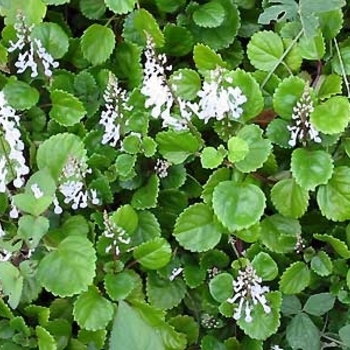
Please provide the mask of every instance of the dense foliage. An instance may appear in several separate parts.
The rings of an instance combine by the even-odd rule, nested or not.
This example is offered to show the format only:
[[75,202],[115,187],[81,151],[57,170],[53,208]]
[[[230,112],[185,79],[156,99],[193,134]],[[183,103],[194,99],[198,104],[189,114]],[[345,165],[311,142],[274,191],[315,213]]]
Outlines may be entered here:
[[212,350],[345,349],[350,348],[350,274],[349,269],[350,249],[350,82],[349,2],[342,0],[0,0],[2,24],[0,53],[0,349],[56,349],[171,350],[194,349]]

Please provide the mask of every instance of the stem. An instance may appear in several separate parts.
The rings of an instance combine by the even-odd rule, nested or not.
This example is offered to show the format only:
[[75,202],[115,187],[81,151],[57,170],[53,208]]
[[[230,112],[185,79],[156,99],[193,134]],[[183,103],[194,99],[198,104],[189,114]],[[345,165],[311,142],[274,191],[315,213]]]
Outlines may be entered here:
[[350,98],[350,90],[349,81],[348,81],[344,65],[340,52],[340,50],[337,42],[335,38],[334,41],[334,42],[337,53],[339,60],[341,70],[342,74],[346,87],[348,95],[348,98]]
[[261,89],[263,89],[263,88],[271,77],[272,75],[278,67],[283,61],[288,54],[304,32],[303,28],[293,40],[284,52],[282,56],[279,59],[274,66],[270,72],[269,70],[269,72],[261,85]]
[[108,27],[111,22],[118,17],[116,16],[118,15],[114,15],[110,18],[109,18],[104,26],[107,27]]
[[6,150],[3,138],[4,134],[2,132],[0,135],[1,150],[2,148],[3,152],[5,158],[10,171],[12,177],[16,178],[16,173],[13,168],[11,164],[11,161]]
[[322,337],[332,342],[342,346],[346,346],[347,345],[342,342],[338,340],[328,336],[324,334],[321,334],[321,338]]

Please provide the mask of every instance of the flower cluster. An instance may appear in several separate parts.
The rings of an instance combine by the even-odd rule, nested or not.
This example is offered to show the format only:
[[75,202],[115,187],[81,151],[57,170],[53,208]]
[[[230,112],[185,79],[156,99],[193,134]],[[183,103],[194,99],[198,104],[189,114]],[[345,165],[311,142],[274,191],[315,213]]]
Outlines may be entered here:
[[22,187],[25,181],[23,176],[29,173],[29,169],[26,165],[23,153],[24,148],[24,144],[21,140],[21,135],[19,129],[19,116],[15,115],[15,110],[9,106],[4,93],[1,90],[0,95],[0,127],[1,131],[0,140],[0,146],[2,155],[0,157],[0,192],[2,193],[6,192],[6,186],[9,178],[15,178],[13,183],[16,188]]
[[180,267],[176,267],[172,269],[171,274],[169,277],[169,280],[172,281],[183,272],[184,268]]
[[133,107],[128,104],[128,97],[126,91],[119,87],[118,82],[116,77],[111,73],[109,79],[107,86],[104,92],[103,96],[105,103],[105,110],[101,112],[101,117],[99,123],[104,129],[104,133],[102,141],[102,144],[109,144],[114,147],[115,147],[121,136],[122,127],[126,122],[126,118],[125,113],[130,112]]
[[120,243],[125,244],[129,244],[130,242],[130,237],[125,237],[127,233],[126,232],[125,230],[115,224],[110,220],[106,211],[104,211],[103,218],[105,229],[103,233],[103,236],[107,238],[112,239],[112,243],[107,246],[105,250],[106,253],[113,251],[116,257],[120,255]]
[[170,164],[168,161],[160,159],[157,159],[156,163],[154,167],[154,169],[156,173],[160,178],[164,178],[168,176],[168,169],[170,165]]
[[198,110],[196,113],[200,119],[207,123],[209,119],[213,118],[219,121],[227,117],[231,119],[239,119],[243,112],[242,106],[247,100],[246,96],[244,95],[239,87],[233,87],[229,85],[233,82],[231,77],[225,75],[222,68],[218,68],[211,71],[208,80],[204,81],[202,88],[197,94],[200,99],[198,105]]
[[304,144],[307,139],[312,140],[317,143],[321,143],[322,141],[317,130],[316,131],[309,121],[310,115],[314,111],[313,101],[312,101],[308,87],[306,87],[300,99],[296,104],[293,109],[292,119],[294,120],[294,126],[286,126],[291,133],[291,137],[288,143],[291,147],[295,147],[298,140]]
[[[155,45],[151,37],[148,34],[147,39],[145,53],[145,59],[143,85],[140,92],[146,97],[145,106],[147,108],[151,108],[151,116],[156,119],[160,117],[163,121],[163,127],[171,127],[178,131],[181,130],[187,129],[188,121],[191,119],[193,107],[188,101],[184,101],[175,97],[171,87],[167,80],[166,72],[172,70],[172,66],[167,64],[167,58],[165,54],[157,54],[155,51]],[[180,116],[176,116],[172,114],[172,107],[176,104],[180,111]]]
[[15,67],[17,67],[17,73],[23,73],[27,68],[31,68],[31,77],[34,78],[38,76],[38,65],[37,61],[39,61],[44,69],[44,74],[50,78],[52,75],[52,68],[56,68],[60,65],[54,59],[51,54],[47,52],[40,40],[36,38],[32,39],[31,34],[34,25],[28,26],[25,22],[25,18],[20,12],[17,16],[17,20],[14,26],[16,32],[17,40],[15,43],[10,40],[10,46],[8,49],[9,52],[20,51]]
[[[93,204],[99,204],[99,199],[97,198],[97,194],[96,190],[86,190],[85,187],[84,180],[87,173],[91,173],[91,169],[87,168],[86,164],[82,160],[78,160],[74,157],[68,157],[67,162],[62,171],[62,173],[59,179],[60,183],[58,188],[65,198],[64,199],[64,203],[67,204],[72,203],[72,209],[86,208],[88,204],[88,199],[90,199]],[[59,215],[62,211],[62,210],[56,197],[54,200],[54,212]]]
[[233,281],[233,287],[235,295],[227,300],[230,303],[236,303],[238,300],[238,306],[235,311],[234,316],[233,314],[234,319],[238,320],[245,314],[244,320],[247,322],[251,322],[252,320],[251,312],[253,307],[259,303],[260,303],[263,308],[265,313],[271,313],[271,308],[267,304],[265,293],[269,292],[269,288],[265,286],[261,286],[262,279],[257,275],[255,269],[249,264],[244,270],[240,270],[237,279]]
[[280,345],[273,345],[271,348],[271,350],[282,350],[284,349],[278,346]]
[[201,316],[201,322],[202,326],[208,329],[212,329],[219,328],[222,326],[221,322],[218,320],[212,315],[206,313]]

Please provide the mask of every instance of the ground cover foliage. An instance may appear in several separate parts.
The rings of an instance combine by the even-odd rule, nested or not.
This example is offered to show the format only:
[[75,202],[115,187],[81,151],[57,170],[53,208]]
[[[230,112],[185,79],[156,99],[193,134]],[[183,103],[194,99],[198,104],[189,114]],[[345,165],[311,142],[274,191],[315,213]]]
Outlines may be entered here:
[[346,349],[350,347],[349,287],[350,221],[350,85],[349,4],[344,0],[208,0],[0,0],[2,26],[0,48],[0,281],[0,349],[76,349],[171,350]]

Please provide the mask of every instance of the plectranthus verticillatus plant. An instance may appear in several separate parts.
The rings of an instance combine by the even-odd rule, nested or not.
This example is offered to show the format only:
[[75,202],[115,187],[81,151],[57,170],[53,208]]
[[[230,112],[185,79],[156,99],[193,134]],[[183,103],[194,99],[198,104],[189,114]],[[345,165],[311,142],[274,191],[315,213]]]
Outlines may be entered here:
[[81,0],[0,0],[2,27],[0,45],[0,349],[226,350],[281,349],[313,350],[350,347],[349,299],[350,141],[350,83],[349,32],[344,15],[350,11],[346,0],[319,1],[149,0],[145,1]]

